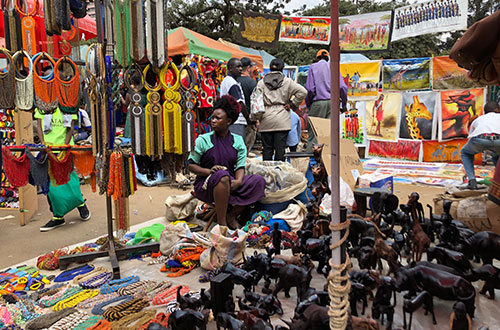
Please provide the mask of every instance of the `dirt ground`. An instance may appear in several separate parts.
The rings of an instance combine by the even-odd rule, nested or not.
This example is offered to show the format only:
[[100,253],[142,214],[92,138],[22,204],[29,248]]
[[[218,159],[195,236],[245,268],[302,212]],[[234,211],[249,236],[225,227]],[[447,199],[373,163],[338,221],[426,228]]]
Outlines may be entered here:
[[[38,195],[38,210],[32,220],[26,226],[20,226],[18,221],[12,219],[0,220],[0,256],[0,270],[9,266],[61,247],[81,242],[105,235],[107,231],[106,218],[106,201],[105,197],[91,191],[90,186],[82,186],[82,191],[92,214],[91,220],[87,222],[82,222],[76,209],[65,216],[66,225],[48,232],[40,232],[39,227],[45,224],[51,217],[45,195]],[[165,215],[165,201],[168,196],[186,193],[189,189],[185,191],[167,186],[153,187],[139,186],[138,190],[130,199],[130,211],[131,225],[142,223]],[[433,204],[432,198],[443,192],[443,188],[437,188],[425,186],[399,184],[395,183],[394,192],[399,198],[401,203],[405,203],[409,194],[414,191],[420,192],[423,207],[428,203]]]

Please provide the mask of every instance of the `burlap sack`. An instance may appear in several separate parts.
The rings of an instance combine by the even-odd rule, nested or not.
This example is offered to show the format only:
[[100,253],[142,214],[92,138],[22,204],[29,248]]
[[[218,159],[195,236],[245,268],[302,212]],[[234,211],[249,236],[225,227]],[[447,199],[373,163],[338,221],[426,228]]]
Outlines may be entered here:
[[471,229],[476,232],[488,230],[492,230],[492,227],[488,218],[486,207],[487,195],[483,194],[479,196],[460,198],[454,197],[453,195],[443,194],[434,199],[434,213],[440,215],[443,211],[443,203],[444,199],[452,201],[450,212],[452,218],[461,221]]
[[289,226],[291,231],[295,232],[301,229],[307,212],[306,207],[302,203],[298,202],[298,204],[291,204],[283,211],[273,216],[273,219],[282,219],[286,221]]
[[246,245],[247,234],[241,230],[237,232],[236,237],[229,236],[228,231],[228,227],[217,225],[210,231],[210,240],[213,246],[203,252],[200,257],[200,263],[202,268],[206,270],[214,270],[221,267],[227,261],[236,264],[242,260]]
[[193,216],[197,205],[198,201],[191,193],[189,193],[182,195],[178,195],[168,196],[165,202],[166,208],[166,219],[169,221],[183,220]]

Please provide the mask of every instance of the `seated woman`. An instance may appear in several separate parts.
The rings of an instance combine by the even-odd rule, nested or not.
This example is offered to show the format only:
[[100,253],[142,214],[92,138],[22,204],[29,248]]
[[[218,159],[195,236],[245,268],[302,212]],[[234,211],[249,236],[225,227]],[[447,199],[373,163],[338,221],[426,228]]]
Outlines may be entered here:
[[[196,139],[194,151],[189,155],[189,170],[197,176],[194,184],[195,196],[206,203],[215,203],[218,224],[234,229],[239,227],[236,217],[248,206],[256,202],[265,196],[265,181],[263,177],[256,175],[245,176],[245,167],[247,151],[242,137],[229,132],[229,127],[238,117],[240,110],[240,106],[233,97],[226,95],[215,102],[211,120],[212,132],[201,135]],[[228,206],[232,207],[228,214]]]

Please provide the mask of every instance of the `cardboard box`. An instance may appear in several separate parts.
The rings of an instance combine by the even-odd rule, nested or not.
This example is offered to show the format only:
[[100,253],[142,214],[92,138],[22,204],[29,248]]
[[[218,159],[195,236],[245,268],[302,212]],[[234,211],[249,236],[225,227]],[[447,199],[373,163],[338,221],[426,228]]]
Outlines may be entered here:
[[[354,190],[357,180],[363,173],[363,167],[356,149],[352,140],[342,139],[340,137],[340,133],[336,132],[340,140],[339,142],[340,146],[339,167],[340,175],[345,182]],[[330,137],[332,133],[330,127],[330,119],[326,119],[313,117],[309,117],[309,120],[317,138],[318,143],[325,145],[322,153],[322,157],[328,173],[330,176],[331,164],[331,160]]]

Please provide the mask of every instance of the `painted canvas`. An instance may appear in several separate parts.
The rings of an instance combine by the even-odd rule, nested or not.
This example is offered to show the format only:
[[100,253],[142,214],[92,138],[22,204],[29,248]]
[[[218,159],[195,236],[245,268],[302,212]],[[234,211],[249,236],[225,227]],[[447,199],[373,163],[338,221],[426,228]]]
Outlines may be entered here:
[[430,58],[418,58],[389,60],[383,60],[383,87],[384,91],[407,90],[421,90],[430,89]]
[[468,0],[428,0],[419,2],[411,5],[398,8],[394,10],[394,21],[392,35],[392,40],[394,41],[406,38],[430,33],[447,32],[458,30],[465,30],[467,27]]
[[390,158],[407,160],[414,161],[419,161],[421,145],[422,141],[404,140],[398,140],[397,142],[381,141],[370,140],[369,144],[368,153],[369,156],[373,157]]
[[469,132],[468,128],[471,122],[478,116],[482,114],[484,101],[484,89],[459,90],[441,91],[441,115],[439,135],[439,140],[444,140],[456,138],[467,137]]
[[358,15],[339,17],[339,37],[340,49],[343,51],[358,51],[381,50],[387,50],[390,41],[391,21],[392,14],[391,11],[383,11],[381,12],[377,12]]
[[435,138],[436,128],[436,101],[440,93],[432,92],[407,92],[402,94],[401,120],[400,125],[400,138],[418,140],[430,140]]
[[366,62],[358,62],[340,63],[340,72],[348,88],[348,96],[353,97],[372,98],[377,95],[380,76],[380,61],[370,61]]
[[353,100],[348,100],[348,111],[341,115],[341,138],[353,140],[356,145],[361,146],[366,146],[366,123],[365,119],[366,113],[366,102]]
[[308,66],[299,66],[298,69],[297,76],[297,80],[296,80],[300,85],[305,86],[307,79],[309,68],[310,66],[306,65]]
[[402,98],[400,93],[380,93],[375,101],[366,101],[366,123],[367,137],[371,140],[375,140],[396,141],[399,136],[399,128],[401,109],[401,102]]
[[[456,139],[444,141],[423,141],[423,162],[436,162],[457,163],[461,163],[461,156],[460,158],[461,149],[464,147],[468,140],[467,137],[463,139]],[[482,158],[482,154],[480,153],[475,155],[474,163],[477,164],[481,163]]]
[[468,71],[464,69],[459,67],[456,62],[455,62],[447,56],[443,56],[439,57],[434,57],[432,60],[432,73],[433,89],[437,90],[450,89],[464,89],[473,88],[478,86],[475,82],[468,78]]
[[279,41],[324,44],[329,44],[330,40],[330,17],[298,17],[282,16]]

